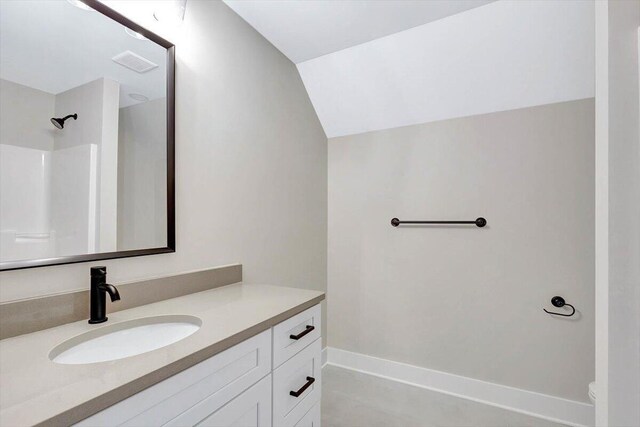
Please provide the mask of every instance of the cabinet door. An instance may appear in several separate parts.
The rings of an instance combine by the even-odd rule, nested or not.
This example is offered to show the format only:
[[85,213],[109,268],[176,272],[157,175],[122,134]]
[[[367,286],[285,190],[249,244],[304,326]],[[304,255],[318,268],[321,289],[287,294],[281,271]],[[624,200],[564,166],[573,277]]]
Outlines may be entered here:
[[143,427],[162,425],[184,413],[189,412],[196,408],[206,407],[205,414],[196,420],[201,420],[218,409],[269,373],[271,364],[271,330],[267,330],[175,375],[116,404],[78,423],[78,427],[114,426]]
[[271,375],[269,375],[230,402],[222,408],[195,425],[205,427],[267,427],[271,426]]
[[314,405],[312,409],[304,415],[302,419],[295,424],[295,427],[321,427],[321,402],[319,402]]

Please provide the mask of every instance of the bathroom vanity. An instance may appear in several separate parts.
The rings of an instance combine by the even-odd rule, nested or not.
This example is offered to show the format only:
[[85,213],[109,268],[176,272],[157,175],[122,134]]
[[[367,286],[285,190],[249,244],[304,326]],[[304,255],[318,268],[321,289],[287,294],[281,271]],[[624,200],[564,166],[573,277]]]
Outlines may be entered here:
[[86,419],[75,425],[88,427],[112,425],[135,426],[253,426],[320,426],[321,362],[320,307],[316,305],[243,342]]
[[[3,389],[12,393],[0,393],[0,425],[157,426],[163,425],[176,426],[196,425],[211,426],[320,426],[321,370],[321,313],[319,304],[324,298],[323,292],[263,285],[246,285],[237,283],[108,314],[109,321],[101,325],[91,325],[85,320],[10,338],[0,341],[0,377]],[[118,329],[118,325],[140,322],[150,318],[175,318],[179,316],[198,319],[201,323],[197,331],[172,344],[133,356],[103,362],[66,364],[53,361],[60,352],[56,349],[78,341],[88,334],[99,334],[100,328]]]

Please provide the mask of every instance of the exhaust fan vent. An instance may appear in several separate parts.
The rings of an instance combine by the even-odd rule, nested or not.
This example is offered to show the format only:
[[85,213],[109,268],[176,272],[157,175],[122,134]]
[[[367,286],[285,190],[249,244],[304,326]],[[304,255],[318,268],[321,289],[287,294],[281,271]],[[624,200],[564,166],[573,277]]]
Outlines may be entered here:
[[159,66],[145,58],[130,51],[126,51],[113,57],[112,60],[117,63],[123,66],[139,73],[144,73],[149,71]]

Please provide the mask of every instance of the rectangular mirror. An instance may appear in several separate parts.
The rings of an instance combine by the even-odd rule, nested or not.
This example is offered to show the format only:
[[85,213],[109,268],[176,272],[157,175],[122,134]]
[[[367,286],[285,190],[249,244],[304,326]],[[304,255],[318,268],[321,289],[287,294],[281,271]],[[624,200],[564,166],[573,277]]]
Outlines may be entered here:
[[171,252],[175,251],[174,199],[174,45],[132,22],[95,0],[0,1],[0,270],[5,270]]

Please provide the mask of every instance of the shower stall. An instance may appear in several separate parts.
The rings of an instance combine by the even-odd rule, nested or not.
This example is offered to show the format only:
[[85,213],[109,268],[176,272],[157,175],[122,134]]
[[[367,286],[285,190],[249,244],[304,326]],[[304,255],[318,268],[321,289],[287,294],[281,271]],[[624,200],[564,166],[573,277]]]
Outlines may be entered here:
[[28,259],[35,254],[44,258],[56,257],[81,251],[90,253],[96,251],[97,144],[89,144],[49,151],[4,144],[0,144],[0,208],[2,219],[0,226],[0,249],[5,259],[12,260]]

